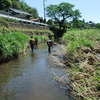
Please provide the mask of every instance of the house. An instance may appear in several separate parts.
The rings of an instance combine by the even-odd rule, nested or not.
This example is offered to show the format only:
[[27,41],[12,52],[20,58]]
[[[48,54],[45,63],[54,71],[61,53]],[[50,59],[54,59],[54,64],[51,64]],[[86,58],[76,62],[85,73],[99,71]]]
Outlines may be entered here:
[[29,19],[33,16],[27,12],[16,9],[12,8],[9,8],[8,12],[10,13],[10,16],[16,17],[24,19]]

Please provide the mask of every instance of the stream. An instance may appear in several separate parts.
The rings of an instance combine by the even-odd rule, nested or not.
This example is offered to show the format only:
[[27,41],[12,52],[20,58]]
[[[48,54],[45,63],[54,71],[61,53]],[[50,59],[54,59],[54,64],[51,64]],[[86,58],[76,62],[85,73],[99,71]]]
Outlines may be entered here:
[[37,49],[35,49],[33,53],[28,50],[25,54],[21,54],[19,58],[14,59],[6,63],[0,64],[0,100],[73,100],[68,89],[66,89],[60,88],[59,83],[60,82],[55,81],[54,78],[55,77],[52,72],[56,73],[58,76],[62,76],[66,74],[66,72],[59,69],[56,69],[51,66],[48,62],[47,58],[49,55],[48,53],[46,44],[40,44]]

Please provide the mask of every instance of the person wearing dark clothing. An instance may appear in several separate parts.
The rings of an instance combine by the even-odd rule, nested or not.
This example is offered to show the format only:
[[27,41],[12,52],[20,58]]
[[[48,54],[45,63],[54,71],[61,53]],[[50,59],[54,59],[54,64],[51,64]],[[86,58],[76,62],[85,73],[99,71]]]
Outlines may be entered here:
[[51,48],[53,47],[54,43],[50,40],[48,40],[47,43],[48,48],[48,52],[51,53]]
[[35,42],[35,40],[32,35],[31,38],[29,41],[31,49],[32,53],[34,48]]

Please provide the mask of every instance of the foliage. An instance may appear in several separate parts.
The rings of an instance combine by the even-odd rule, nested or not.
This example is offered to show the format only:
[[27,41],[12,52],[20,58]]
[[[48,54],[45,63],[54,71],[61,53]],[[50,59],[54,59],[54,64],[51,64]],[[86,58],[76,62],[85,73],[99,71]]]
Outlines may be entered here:
[[34,17],[32,18],[38,18],[39,17],[38,14],[37,9],[35,8],[30,7],[27,3],[26,5],[26,1],[25,3],[24,0],[19,1],[21,0],[0,0],[0,10],[8,11],[8,8],[13,7],[11,8],[19,9],[25,11],[29,13]]
[[86,23],[76,19],[73,19],[72,23],[72,27],[74,28],[77,27],[75,28],[86,29],[87,28]]
[[35,35],[34,38],[37,43],[43,42],[43,41],[47,40],[47,38],[42,36]]
[[21,32],[15,31],[11,32],[6,30],[2,30],[4,31],[0,32],[0,63],[2,60],[6,60],[13,57],[14,56],[16,56],[23,51],[26,47],[26,45],[29,39],[29,37],[24,34],[20,33]]
[[37,9],[35,8],[30,7],[27,3],[22,0],[20,1],[21,9],[21,10],[25,11],[31,14],[32,14],[33,18],[38,18],[39,17],[38,14]]
[[54,24],[52,20],[48,20],[47,23],[47,24],[52,25]]
[[7,10],[10,6],[11,8],[12,2],[11,0],[0,0],[0,10]]
[[8,18],[0,17],[0,22],[2,23],[0,23],[2,26],[9,27],[8,24],[10,22],[21,22],[19,20],[13,19],[9,19],[8,21]]
[[3,26],[8,27],[8,24],[5,18],[1,18],[0,16],[0,28]]
[[48,34],[53,35],[53,32],[49,30],[32,30],[32,35],[36,34],[40,34],[41,35],[43,34],[50,35]]
[[100,23],[97,23],[96,26],[96,28],[100,29]]
[[66,29],[64,28],[66,28],[64,24],[66,20],[66,19],[75,17],[79,18],[80,16],[81,18],[79,10],[75,10],[73,9],[74,7],[75,6],[69,3],[63,2],[63,3],[58,4],[60,5],[50,5],[46,7],[47,16],[51,18],[57,23],[59,24],[59,28],[61,28],[57,31],[61,31],[57,34],[61,34],[59,36],[61,37],[62,36]]
[[90,47],[88,48],[94,49],[94,46],[95,40],[96,42],[99,37],[100,39],[99,30],[93,29],[95,30],[74,30],[70,31],[69,29],[68,33],[65,33],[62,38],[62,42],[63,41],[66,43],[67,47],[67,52],[70,52],[68,53],[73,54],[75,50],[76,52],[77,50],[77,48],[86,47]]
[[[72,89],[72,93],[75,99],[76,100],[99,100],[100,92],[99,93],[100,89],[100,58],[96,58],[96,54],[97,55],[99,56],[98,52],[95,51],[97,48],[100,52],[100,46],[97,45],[100,45],[100,30],[98,29],[92,29],[86,30],[88,29],[82,30],[77,30],[73,29],[75,30],[70,30],[62,36],[62,41],[65,42],[67,54],[66,55],[66,59],[65,61],[66,65],[72,67],[69,69]],[[88,50],[88,52],[85,52],[85,50]]]
[[12,8],[21,9],[21,6],[20,2],[16,0],[12,0]]

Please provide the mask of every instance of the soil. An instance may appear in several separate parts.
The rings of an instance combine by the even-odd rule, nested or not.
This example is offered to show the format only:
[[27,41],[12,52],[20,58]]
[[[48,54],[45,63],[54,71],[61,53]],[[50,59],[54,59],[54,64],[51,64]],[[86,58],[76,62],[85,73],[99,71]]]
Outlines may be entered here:
[[[70,83],[66,83],[67,85],[69,84],[72,88],[72,94],[76,97],[75,100],[84,100],[81,98],[90,98],[92,97],[88,97],[91,96],[93,92],[94,93],[93,97],[97,99],[95,100],[100,100],[98,99],[100,96],[100,86],[99,88],[99,92],[97,86],[94,84],[96,84],[95,80],[96,70],[100,65],[100,54],[97,53],[100,52],[100,48],[97,48],[93,50],[88,47],[84,47],[78,50],[78,52],[80,52],[83,54],[80,56],[75,55],[71,58],[73,59],[70,59],[68,54],[67,53],[64,48],[65,48],[64,45],[60,45],[60,49],[58,50],[53,51],[48,58],[49,62],[54,66],[52,67],[55,67],[66,70],[66,69],[69,70],[67,69],[71,70],[69,68],[73,69],[71,65],[72,63],[75,67],[76,65],[78,70],[79,68],[79,71],[78,72],[74,72],[74,70],[71,74],[69,71],[71,81],[71,85]],[[86,92],[82,91],[82,95],[81,95],[76,92],[80,91],[77,89],[81,88],[76,85],[79,84],[85,89],[86,87]],[[84,80],[85,78],[88,83],[88,84],[82,80]],[[99,51],[97,52],[93,53],[95,52],[93,51]],[[88,87],[90,87],[89,91],[88,88]],[[86,72],[83,71],[85,70]],[[64,80],[63,82],[65,83]]]
[[66,69],[66,65],[64,63],[64,59],[66,52],[64,50],[64,46],[62,45],[57,45],[61,48],[58,50],[56,50],[52,51],[48,57],[49,64],[50,63],[51,63],[53,67],[59,68],[62,69]]

